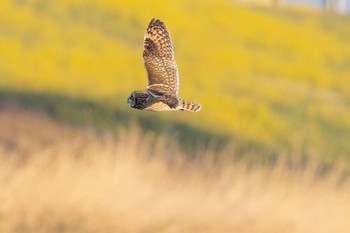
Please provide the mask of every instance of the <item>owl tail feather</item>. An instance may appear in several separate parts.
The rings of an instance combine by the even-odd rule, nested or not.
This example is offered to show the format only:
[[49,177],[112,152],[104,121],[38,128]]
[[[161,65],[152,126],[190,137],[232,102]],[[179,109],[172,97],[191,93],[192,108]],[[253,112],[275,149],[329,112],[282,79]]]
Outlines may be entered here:
[[179,110],[184,111],[197,112],[201,109],[201,105],[197,104],[198,103],[193,103],[182,100],[178,106]]

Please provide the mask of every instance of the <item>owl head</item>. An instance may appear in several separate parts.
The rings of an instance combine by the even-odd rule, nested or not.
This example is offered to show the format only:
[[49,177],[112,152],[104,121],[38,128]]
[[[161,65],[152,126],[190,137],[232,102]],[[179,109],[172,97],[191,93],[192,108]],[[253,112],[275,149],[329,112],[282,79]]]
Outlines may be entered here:
[[149,95],[150,94],[146,91],[133,91],[129,96],[127,102],[130,107],[138,109],[144,109],[147,105],[147,99]]

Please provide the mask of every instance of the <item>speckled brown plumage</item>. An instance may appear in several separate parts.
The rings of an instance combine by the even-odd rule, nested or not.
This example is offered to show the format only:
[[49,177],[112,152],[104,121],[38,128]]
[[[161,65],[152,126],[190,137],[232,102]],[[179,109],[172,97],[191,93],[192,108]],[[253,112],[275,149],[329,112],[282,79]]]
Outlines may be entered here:
[[[147,89],[143,91],[136,91],[132,92],[128,99],[128,103],[131,107],[143,110],[160,111],[172,111],[185,110],[195,112],[199,111],[201,107],[199,104],[187,102],[178,97],[179,83],[179,79],[177,65],[174,56],[174,50],[169,32],[165,26],[164,23],[157,19],[152,19],[146,30],[144,41],[143,59],[147,74],[148,81],[147,84]],[[145,98],[145,93],[148,93],[149,97]],[[146,103],[141,103],[143,101]]]
[[145,33],[144,46],[143,56],[144,64],[147,70],[148,82],[147,86],[151,89],[163,92],[166,94],[176,96],[178,95],[178,72],[177,65],[175,61],[172,42],[168,31],[163,22],[155,19],[152,19]]

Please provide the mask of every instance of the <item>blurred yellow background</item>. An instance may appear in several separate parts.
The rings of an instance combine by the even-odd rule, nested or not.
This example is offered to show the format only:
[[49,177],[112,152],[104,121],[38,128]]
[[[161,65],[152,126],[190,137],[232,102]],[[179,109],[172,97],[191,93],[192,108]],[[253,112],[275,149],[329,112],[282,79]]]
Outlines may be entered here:
[[[190,1],[62,0],[55,1],[37,0],[5,0],[0,5],[0,232],[250,232],[348,232],[350,207],[349,171],[350,159],[350,15],[338,15],[333,11],[280,4],[255,4],[247,1],[207,0]],[[180,76],[180,95],[183,99],[194,100],[202,105],[202,110],[196,114],[184,112],[160,113],[140,111],[130,108],[126,102],[130,91],[146,88],[146,74],[142,61],[143,38],[146,27],[152,18],[158,18],[164,22],[171,34]]]
[[164,114],[156,116],[169,121],[177,121],[193,128],[225,135],[230,135],[275,149],[280,149],[304,146],[330,160],[335,157],[347,155],[350,150],[350,141],[345,139],[350,133],[349,95],[350,91],[350,39],[349,16],[341,16],[316,10],[281,7],[268,7],[257,5],[240,5],[230,1],[179,1],[175,2],[161,1],[99,1],[95,0],[83,1],[76,0],[62,1],[19,0],[4,2],[1,7],[0,34],[0,86],[2,90],[21,91],[82,98],[102,103],[106,101],[127,114],[134,115],[134,111],[126,106],[126,98],[132,90],[145,88],[146,77],[141,58],[143,34],[150,20],[155,17],[165,22],[172,36],[181,80],[180,95],[186,99],[194,99],[204,106],[200,114]]

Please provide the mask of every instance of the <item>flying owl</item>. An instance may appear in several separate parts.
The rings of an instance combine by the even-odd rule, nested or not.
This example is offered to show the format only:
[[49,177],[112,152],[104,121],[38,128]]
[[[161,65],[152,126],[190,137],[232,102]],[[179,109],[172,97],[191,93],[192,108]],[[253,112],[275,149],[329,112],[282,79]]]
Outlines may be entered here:
[[130,107],[142,110],[157,111],[175,111],[184,110],[194,112],[198,112],[202,107],[198,104],[185,101],[178,97],[179,81],[178,71],[174,56],[174,51],[170,35],[163,22],[156,19],[152,19],[146,31],[144,41],[143,59],[147,74],[148,81],[146,90],[139,90],[132,92],[128,98],[128,104]]

